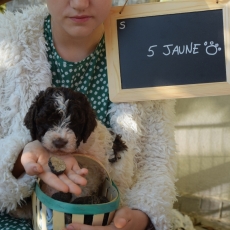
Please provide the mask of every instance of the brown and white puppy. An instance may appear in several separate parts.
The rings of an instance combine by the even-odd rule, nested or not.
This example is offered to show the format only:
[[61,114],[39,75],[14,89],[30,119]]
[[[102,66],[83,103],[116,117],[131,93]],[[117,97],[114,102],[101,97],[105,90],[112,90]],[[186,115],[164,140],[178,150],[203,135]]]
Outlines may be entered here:
[[[108,129],[96,119],[95,113],[85,95],[67,88],[62,87],[58,88],[49,87],[45,91],[41,91],[34,99],[24,120],[25,125],[29,130],[33,141],[34,140],[39,140],[46,149],[54,154],[60,152],[63,154],[85,154],[93,157],[100,161],[109,172],[111,169],[111,164],[119,160],[121,156],[120,153],[127,151],[127,147],[119,135],[116,135]],[[100,186],[103,178],[99,172],[93,172],[94,169],[89,167],[89,172],[86,178],[87,180],[87,185],[83,187],[81,196],[88,196],[94,193]],[[46,187],[45,191],[48,195],[52,195],[50,191]],[[87,168],[87,164],[82,166]]]
[[[97,139],[101,139],[103,145],[102,148],[108,151],[102,154],[102,158],[107,158],[109,162],[116,162],[120,157],[119,152],[127,150],[127,148],[119,135],[115,135],[111,130],[109,130],[96,119],[95,113],[85,95],[83,94],[64,87],[56,88],[49,87],[45,91],[41,91],[35,98],[26,115],[24,121],[25,126],[29,129],[32,139],[33,140],[39,140],[45,148],[51,152],[62,152],[67,154],[72,153],[84,152],[92,146]],[[95,157],[99,157],[96,152],[94,152]],[[92,155],[92,151],[87,153],[90,153],[88,154]]]
[[46,91],[42,91],[37,95],[24,119],[24,124],[29,130],[33,140],[39,140],[45,148],[52,152],[62,151],[68,153],[74,153],[82,141],[85,143],[97,125],[96,116],[87,99],[86,96],[79,92],[75,92],[66,88],[55,88],[49,87]]

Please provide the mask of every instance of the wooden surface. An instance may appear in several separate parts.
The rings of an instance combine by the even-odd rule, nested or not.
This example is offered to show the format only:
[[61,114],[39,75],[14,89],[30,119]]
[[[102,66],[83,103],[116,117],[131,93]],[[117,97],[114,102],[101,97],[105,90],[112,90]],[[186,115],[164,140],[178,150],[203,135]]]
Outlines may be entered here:
[[223,0],[216,4],[216,1],[209,1],[193,0],[195,1],[183,2],[182,1],[176,2],[152,3],[126,6],[124,10],[121,14],[119,13],[122,7],[116,7],[112,8],[111,12],[105,23],[105,34],[107,58],[109,89],[110,100],[114,102],[130,102],[135,101],[158,100],[163,99],[184,98],[208,96],[225,95],[230,94],[230,86],[226,80],[226,82],[202,84],[172,86],[152,87],[147,88],[123,89],[121,87],[120,65],[118,41],[117,20],[122,19],[143,17],[173,14],[191,12],[195,12],[211,10],[223,10],[224,18],[224,33],[225,43],[226,65],[227,79],[230,73],[230,69],[229,62],[230,58],[229,53],[230,42],[229,33],[229,19],[230,21],[229,11],[230,5],[228,0]]

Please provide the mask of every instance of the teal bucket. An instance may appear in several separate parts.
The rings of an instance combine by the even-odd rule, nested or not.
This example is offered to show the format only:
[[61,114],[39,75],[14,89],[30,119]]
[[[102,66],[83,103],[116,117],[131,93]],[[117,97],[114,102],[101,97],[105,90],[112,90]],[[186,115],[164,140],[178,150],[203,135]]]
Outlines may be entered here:
[[39,183],[36,183],[35,190],[32,197],[33,224],[33,230],[62,230],[66,225],[66,215],[72,220],[69,222],[76,222],[84,224],[87,219],[87,224],[98,226],[104,226],[110,224],[114,216],[115,212],[119,206],[120,199],[118,190],[116,186],[110,178],[106,178],[103,184],[101,191],[101,195],[105,196],[109,201],[108,203],[87,205],[67,203],[55,200],[45,194],[40,188]]

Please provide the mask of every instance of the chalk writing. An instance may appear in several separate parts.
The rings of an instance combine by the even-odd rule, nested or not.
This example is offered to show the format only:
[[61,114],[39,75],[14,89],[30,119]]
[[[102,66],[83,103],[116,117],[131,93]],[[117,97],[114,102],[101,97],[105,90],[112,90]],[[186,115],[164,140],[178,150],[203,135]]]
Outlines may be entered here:
[[120,22],[120,26],[119,29],[125,29],[125,21],[121,21],[123,22]]
[[152,45],[154,46],[150,46],[148,51],[152,54],[150,54],[146,56],[150,57],[154,56],[154,53],[153,48],[158,46],[156,45]]
[[218,51],[221,51],[221,46],[220,48],[218,43],[214,44],[213,40],[212,42],[211,40],[209,47],[208,45],[207,47],[208,42],[206,42],[205,41],[204,46],[207,46],[206,49],[206,53],[209,55],[216,55]]
[[[162,54],[165,56],[167,56],[172,55],[170,56],[177,55],[183,55],[190,54],[195,55],[200,53],[200,49],[202,46],[202,44],[198,44],[191,42],[190,44],[184,45],[177,45],[171,44],[163,45],[163,50]],[[222,50],[218,43],[215,44],[212,40],[208,46],[208,42],[204,42],[205,51],[207,55],[215,55],[220,51]],[[148,52],[147,56],[149,57],[153,57],[155,54],[154,49],[157,49],[158,45],[151,45],[148,50]]]

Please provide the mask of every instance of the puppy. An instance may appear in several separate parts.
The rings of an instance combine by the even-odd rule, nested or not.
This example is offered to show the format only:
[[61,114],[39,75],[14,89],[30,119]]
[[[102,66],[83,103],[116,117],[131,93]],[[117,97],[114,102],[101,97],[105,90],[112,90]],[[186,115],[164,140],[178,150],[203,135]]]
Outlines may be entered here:
[[118,160],[120,151],[126,150],[126,146],[119,135],[115,135],[112,131],[107,130],[96,118],[95,113],[85,95],[79,92],[76,92],[70,89],[61,87],[59,88],[48,87],[46,91],[42,91],[37,95],[24,119],[25,126],[29,129],[32,139],[33,140],[39,140],[45,148],[51,152],[56,152],[60,151],[67,154],[70,153],[82,152],[83,153],[92,146],[96,139],[101,138],[107,134],[107,138],[104,137],[103,141],[107,141],[109,143],[103,143],[103,146],[107,147],[107,152],[103,158],[106,157],[111,162],[115,162]]
[[[101,122],[96,119],[95,113],[85,95],[67,88],[54,88],[50,87],[43,91],[40,92],[33,101],[25,117],[24,122],[25,126],[29,129],[32,139],[33,140],[39,140],[44,147],[50,152],[54,153],[71,154],[85,154],[95,158],[101,162],[110,173],[112,164],[116,162],[121,158],[121,153],[127,151],[127,145],[122,141],[121,136],[115,134],[104,126]],[[97,192],[103,180],[103,175],[96,170],[95,168],[91,167],[87,176],[87,185],[82,188],[81,196],[89,196]],[[44,184],[43,191],[50,196],[55,192]],[[80,165],[83,167],[87,168],[87,162],[86,165]]]

